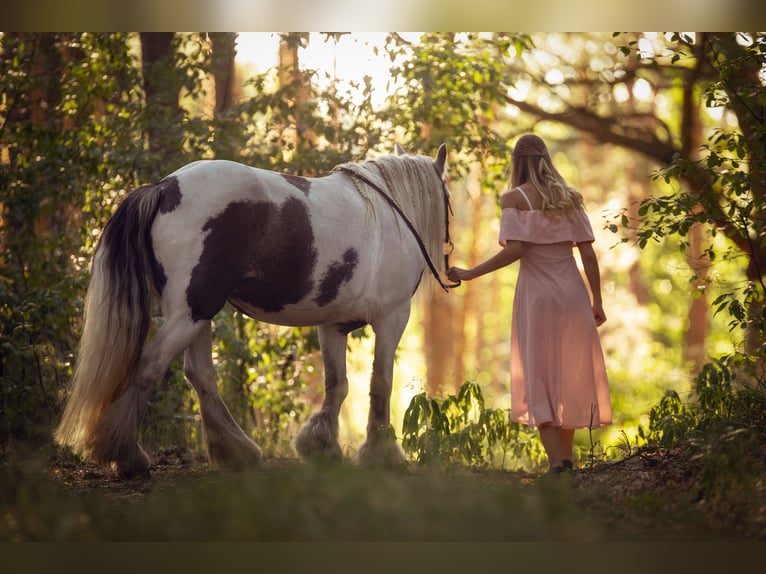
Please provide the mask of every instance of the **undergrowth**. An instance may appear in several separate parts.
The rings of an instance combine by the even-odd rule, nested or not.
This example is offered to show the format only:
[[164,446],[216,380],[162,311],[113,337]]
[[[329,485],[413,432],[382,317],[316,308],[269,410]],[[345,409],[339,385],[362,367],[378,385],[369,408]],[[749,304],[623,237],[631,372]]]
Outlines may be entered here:
[[506,468],[514,462],[526,470],[539,467],[546,456],[537,436],[525,426],[510,421],[508,410],[486,408],[480,386],[473,382],[464,382],[456,395],[449,395],[442,399],[429,397],[423,392],[413,397],[404,415],[402,430],[403,435],[402,444],[406,454],[413,460],[425,464],[443,464],[458,463],[473,467]]
[[685,402],[676,391],[667,391],[661,401],[650,410],[648,432],[640,427],[639,436],[649,444],[668,448],[681,447],[689,450],[692,459],[699,464],[701,480],[709,496],[721,499],[735,490],[753,488],[762,478],[764,471],[764,445],[766,441],[766,384],[763,377],[753,376],[752,359],[732,354],[705,365],[695,381],[691,399]]

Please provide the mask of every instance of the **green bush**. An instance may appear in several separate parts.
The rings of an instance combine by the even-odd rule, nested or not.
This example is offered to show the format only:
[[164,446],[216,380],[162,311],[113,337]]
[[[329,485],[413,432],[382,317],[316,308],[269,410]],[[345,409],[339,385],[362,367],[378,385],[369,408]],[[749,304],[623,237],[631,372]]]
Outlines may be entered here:
[[465,382],[460,388],[456,396],[450,395],[443,399],[429,398],[424,392],[414,396],[404,414],[403,427],[403,448],[410,458],[424,464],[446,464],[455,463],[478,467],[505,468],[515,464],[528,470],[540,465],[544,457],[542,446],[536,435],[527,431],[526,427],[510,421],[508,410],[486,409],[480,387],[476,383]]
[[667,448],[679,447],[688,449],[693,460],[699,464],[700,478],[708,493],[714,496],[742,488],[750,488],[765,470],[761,447],[766,437],[766,387],[763,380],[754,379],[744,367],[743,357],[737,355],[722,358],[706,365],[696,379],[691,399],[685,402],[675,391],[667,392],[660,402],[651,409],[648,434],[640,429],[640,434],[651,444]]

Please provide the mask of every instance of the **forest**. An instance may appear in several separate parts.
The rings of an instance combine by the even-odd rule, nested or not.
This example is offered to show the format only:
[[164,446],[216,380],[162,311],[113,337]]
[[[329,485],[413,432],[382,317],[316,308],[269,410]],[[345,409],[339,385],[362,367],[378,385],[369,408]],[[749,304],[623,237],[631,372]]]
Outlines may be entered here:
[[[401,499],[399,527],[351,521],[328,532],[319,527],[327,509],[317,508],[310,525],[288,525],[240,475],[215,478],[261,508],[259,519],[275,528],[225,526],[210,536],[221,539],[310,540],[361,536],[366,539],[592,539],[631,537],[642,539],[762,538],[766,537],[766,127],[766,35],[759,33],[249,33],[27,33],[0,34],[0,486],[0,540],[167,539],[153,520],[181,499],[163,499],[147,519],[125,501],[132,496],[161,496],[146,486],[128,485],[53,445],[52,433],[60,417],[78,349],[91,258],[105,224],[125,194],[197,159],[220,158],[309,178],[326,174],[341,163],[392,153],[396,143],[410,153],[434,155],[441,143],[447,144],[455,264],[472,265],[496,251],[501,193],[508,188],[510,153],[518,136],[531,131],[544,137],[563,176],[582,193],[595,234],[608,322],[600,329],[615,414],[613,426],[576,434],[577,472],[565,490],[541,484],[548,504],[523,497],[546,465],[535,433],[508,420],[510,332],[516,265],[447,292],[437,291],[416,306],[397,353],[391,421],[410,463],[406,487],[389,475],[362,475],[386,497]],[[256,483],[298,513],[308,512],[287,493],[273,494],[284,483],[300,489],[291,442],[296,431],[322,399],[323,369],[314,327],[279,327],[254,321],[228,305],[213,321],[214,363],[220,391],[237,422],[260,444],[275,470],[258,476]],[[140,437],[167,489],[204,474],[199,406],[178,361],[157,384]],[[360,329],[349,344],[351,390],[341,413],[341,443],[350,461],[364,438],[372,333]],[[528,531],[513,522],[489,533],[499,521],[489,496],[419,507],[424,491],[455,501],[464,484],[484,479],[504,510],[537,504],[545,516]],[[381,510],[383,500],[365,500],[353,469],[305,469],[336,510],[344,504],[329,482],[340,481],[358,505]],[[91,492],[100,482],[115,499],[129,532],[117,529]],[[32,508],[37,497],[63,501],[61,513]],[[204,500],[217,491],[215,482],[188,486]],[[177,537],[189,540],[199,536],[178,520]],[[684,516],[678,525],[656,524],[668,512]],[[83,507],[67,496],[88,492]],[[683,502],[670,487],[693,491]],[[236,512],[233,499],[214,512]],[[362,64],[344,77],[353,56]],[[476,508],[492,516],[482,527]],[[442,531],[423,516],[445,520]],[[591,519],[597,530],[577,530]]]

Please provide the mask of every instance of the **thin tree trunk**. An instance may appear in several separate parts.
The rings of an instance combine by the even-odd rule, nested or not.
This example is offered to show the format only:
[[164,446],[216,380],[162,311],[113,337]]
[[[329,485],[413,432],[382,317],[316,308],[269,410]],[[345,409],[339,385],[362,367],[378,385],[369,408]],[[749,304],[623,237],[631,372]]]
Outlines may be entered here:
[[180,111],[179,100],[179,85],[175,77],[173,45],[174,33],[158,32],[141,32],[140,36],[142,55],[143,84],[146,101],[146,108],[150,115],[146,128],[150,153],[156,157],[172,157],[180,148],[181,141],[176,141],[175,135],[178,127]]
[[289,91],[293,104],[292,125],[284,125],[282,132],[283,145],[287,149],[298,149],[304,145],[315,146],[317,138],[309,126],[304,121],[303,109],[311,102],[311,87],[300,72],[298,50],[303,44],[308,42],[308,33],[289,33],[281,36],[279,48],[279,83],[281,88]]
[[235,63],[237,34],[226,32],[211,32],[209,36],[212,44],[212,71],[215,82],[215,110],[216,116],[230,109],[234,103],[236,91],[236,76]]
[[[699,373],[707,359],[706,344],[709,327],[709,303],[705,288],[708,276],[709,261],[704,254],[703,241],[703,231],[699,223],[689,229],[687,260],[694,273],[689,312],[689,322],[684,339],[684,359],[690,363],[693,375]],[[693,159],[699,156],[703,138],[699,104],[696,92],[697,77],[702,75],[701,67],[703,59],[697,58],[698,66],[691,72],[692,76],[683,88],[683,99],[681,132],[683,136],[682,153],[686,158]]]
[[444,388],[448,370],[453,363],[450,359],[454,356],[454,337],[452,331],[452,306],[449,294],[438,288],[429,298],[424,307],[424,344],[427,368],[426,385],[428,393],[432,396],[439,395]]
[[215,127],[215,135],[214,148],[216,157],[224,159],[235,159],[240,151],[241,133],[238,122],[231,116],[230,112],[236,101],[238,88],[235,65],[237,33],[215,32],[209,34],[212,46],[212,56],[211,69],[215,86],[215,103],[214,107]]
[[700,224],[694,224],[689,232],[687,254],[687,259],[694,272],[694,280],[691,285],[692,295],[689,307],[689,323],[684,335],[684,359],[690,363],[693,375],[699,373],[707,360],[706,342],[709,329],[709,305],[705,287],[708,274],[709,261],[703,253],[703,231]]

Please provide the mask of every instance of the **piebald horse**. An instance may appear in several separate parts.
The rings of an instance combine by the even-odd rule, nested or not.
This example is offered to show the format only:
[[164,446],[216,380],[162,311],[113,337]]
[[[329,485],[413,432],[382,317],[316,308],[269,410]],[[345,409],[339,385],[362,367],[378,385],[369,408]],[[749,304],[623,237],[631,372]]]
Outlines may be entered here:
[[[315,456],[343,457],[338,440],[339,410],[348,392],[346,357],[347,334],[369,323],[375,335],[367,435],[359,453],[360,459],[391,464],[405,460],[390,425],[390,402],[395,351],[409,319],[412,298],[423,282],[441,283],[446,264],[445,243],[449,243],[449,195],[445,181],[446,146],[441,145],[435,158],[397,153],[357,163],[342,164],[323,177],[305,178],[220,160],[202,160],[184,166],[155,184],[129,192],[105,227],[93,258],[85,309],[85,320],[70,393],[54,439],[100,464],[115,463],[122,478],[149,477],[150,459],[138,443],[141,422],[152,390],[173,359],[183,353],[183,373],[198,395],[207,457],[212,467],[238,469],[264,458],[261,451],[234,420],[217,389],[212,352],[211,322],[227,301],[247,315],[261,321],[288,326],[317,326],[324,367],[325,396],[321,407],[300,430],[293,445],[303,459]],[[158,297],[163,323],[147,343],[153,303]]]

